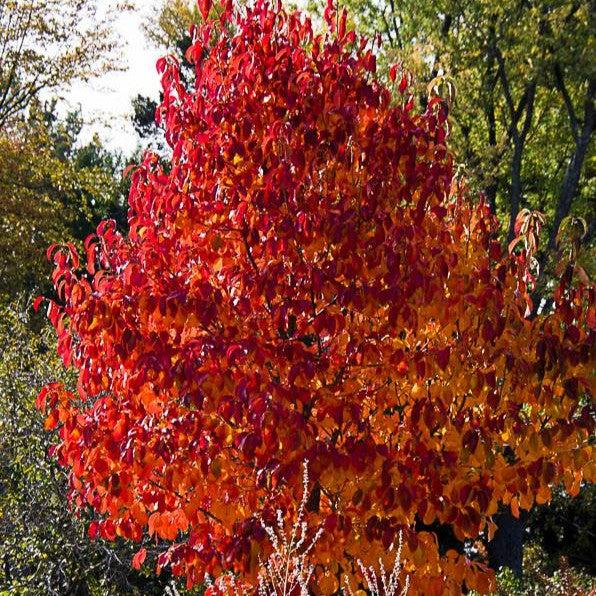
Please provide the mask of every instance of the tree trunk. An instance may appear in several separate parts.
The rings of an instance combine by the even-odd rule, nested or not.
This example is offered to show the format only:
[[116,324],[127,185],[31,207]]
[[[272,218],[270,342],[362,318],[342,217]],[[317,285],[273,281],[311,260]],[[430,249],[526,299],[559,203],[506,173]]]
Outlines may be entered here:
[[582,168],[591,139],[591,130],[585,132],[577,141],[574,153],[569,161],[563,180],[560,197],[558,202],[548,249],[553,251],[556,246],[556,239],[562,220],[569,214],[573,200],[577,194],[578,186]]
[[[596,90],[596,82],[591,80],[586,96],[583,124],[580,131],[574,113],[570,115],[574,130],[578,131],[575,140],[575,145],[573,153],[569,159],[562,183],[552,228],[546,250],[542,250],[538,258],[540,271],[544,270],[548,264],[549,256],[556,254],[557,238],[562,221],[569,215],[574,200],[578,192],[580,177],[592,138],[595,117],[594,102],[594,94]],[[537,314],[545,288],[546,280],[542,274],[542,283],[532,294],[532,300],[534,304],[533,315]],[[589,242],[594,232],[595,224],[594,216],[588,223],[588,230],[584,242]]]
[[488,542],[487,547],[489,558],[489,566],[497,572],[501,567],[509,567],[518,578],[522,575],[523,551],[523,541],[526,523],[527,513],[521,510],[519,518],[515,518],[508,507],[503,509],[493,518],[498,527],[492,541]]

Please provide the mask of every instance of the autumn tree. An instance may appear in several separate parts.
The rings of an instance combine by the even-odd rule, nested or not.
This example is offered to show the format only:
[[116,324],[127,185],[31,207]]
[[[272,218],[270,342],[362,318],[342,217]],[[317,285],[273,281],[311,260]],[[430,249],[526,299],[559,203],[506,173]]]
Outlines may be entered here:
[[[484,200],[476,201],[452,167],[446,102],[436,97],[419,113],[399,67],[390,69],[390,89],[376,79],[375,47],[346,28],[346,16],[329,3],[325,12],[326,32],[316,35],[308,17],[259,2],[235,13],[228,4],[220,17],[195,28],[187,55],[196,68],[193,89],[182,84],[175,58],[159,61],[164,96],[159,112],[173,156],[166,169],[150,154],[133,174],[126,235],[104,220],[87,240],[82,263],[73,245],[49,248],[58,301],[48,301],[48,315],[58,333],[58,354],[79,375],[75,391],[53,382],[40,391],[38,406],[47,412],[46,428],[57,429],[56,458],[69,470],[71,499],[76,508],[94,510],[89,536],[139,542],[134,564],[140,567],[156,539],[170,543],[156,561],[192,585],[229,570],[253,586],[259,557],[266,558],[270,547],[263,525],[274,525],[278,508],[291,521],[301,489],[303,462],[310,462],[309,526],[325,529],[312,552],[318,593],[334,593],[346,574],[354,587],[361,579],[356,561],[374,565],[402,533],[404,566],[416,594],[460,593],[463,586],[485,592],[492,587],[492,571],[454,550],[440,551],[432,524],[449,525],[458,540],[492,537],[499,505],[516,515],[551,498],[551,487],[561,482],[572,495],[594,477],[592,392],[589,380],[595,327],[594,291],[569,254],[550,309],[531,318],[539,217],[526,212],[514,231],[519,240],[508,254],[497,239],[498,224]],[[211,4],[202,0],[199,7],[206,18]]]
[[41,92],[55,91],[76,79],[87,80],[101,73],[119,66],[115,48],[115,37],[112,27],[114,18],[118,11],[126,9],[126,3],[106,2],[104,11],[99,9],[97,3],[90,0],[0,0],[0,130],[4,128],[25,111],[33,99],[38,98]]

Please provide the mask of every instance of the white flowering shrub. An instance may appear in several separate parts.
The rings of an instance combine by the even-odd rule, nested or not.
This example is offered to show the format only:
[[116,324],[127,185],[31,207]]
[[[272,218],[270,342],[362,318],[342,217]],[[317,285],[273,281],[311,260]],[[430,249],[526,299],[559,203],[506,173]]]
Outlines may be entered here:
[[[315,567],[309,562],[309,555],[322,534],[322,528],[312,531],[305,520],[305,513],[309,490],[308,461],[304,461],[302,497],[298,508],[296,520],[290,530],[286,530],[282,512],[277,510],[277,524],[273,527],[261,522],[273,548],[271,555],[265,560],[260,560],[257,592],[258,596],[308,596],[312,593],[309,587]],[[366,567],[359,559],[358,564],[361,570],[367,592],[372,596],[406,596],[409,588],[409,576],[401,582],[402,566],[401,562],[402,542],[402,533],[400,532],[397,543],[390,547],[390,551],[395,550],[395,559],[391,571],[388,575],[380,558],[378,575],[373,566]],[[221,576],[214,582],[207,578],[206,585],[222,595],[231,596],[246,594],[250,591],[232,574],[226,574]],[[362,590],[353,593],[346,575],[343,592],[348,596],[360,596]]]
[[[365,584],[365,587],[371,596],[406,596],[409,589],[409,576],[406,576],[402,586],[400,579],[402,568],[401,562],[402,540],[402,532],[400,531],[396,548],[395,544],[390,547],[390,551],[395,549],[396,552],[393,567],[389,575],[386,572],[382,559],[379,559],[379,575],[372,566],[367,567],[358,559],[358,564],[362,573]],[[349,596],[356,596],[350,587],[349,578],[345,576],[345,592]]]

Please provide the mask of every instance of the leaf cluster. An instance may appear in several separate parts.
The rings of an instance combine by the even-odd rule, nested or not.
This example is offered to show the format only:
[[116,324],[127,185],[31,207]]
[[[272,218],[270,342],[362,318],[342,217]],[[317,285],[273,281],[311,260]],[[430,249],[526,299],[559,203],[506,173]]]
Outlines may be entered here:
[[108,154],[96,139],[84,146],[76,145],[82,122],[76,112],[63,121],[56,119],[53,105],[34,104],[27,122],[20,125],[9,135],[0,133],[0,266],[0,294],[5,300],[19,295],[47,289],[48,267],[43,256],[49,243],[83,238],[93,230],[102,217],[110,216],[122,219],[123,184],[119,179],[121,166],[119,157]]
[[50,327],[30,318],[31,304],[23,302],[0,306],[0,337],[3,348],[0,359],[0,558],[2,565],[0,572],[0,591],[4,593],[61,595],[66,594],[162,594],[169,578],[150,578],[136,572],[129,566],[133,548],[123,543],[117,545],[89,540],[86,533],[86,516],[84,512],[74,516],[67,502],[68,478],[51,457],[49,437],[43,428],[43,421],[34,406],[37,387],[51,379],[60,380],[68,385],[72,384],[73,375],[65,371],[55,352],[55,336]]

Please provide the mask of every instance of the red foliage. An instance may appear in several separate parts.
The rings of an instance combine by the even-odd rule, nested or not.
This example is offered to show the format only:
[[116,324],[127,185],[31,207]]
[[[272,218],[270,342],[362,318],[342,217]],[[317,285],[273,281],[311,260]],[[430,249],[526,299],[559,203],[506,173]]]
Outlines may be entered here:
[[[158,113],[174,155],[167,170],[150,154],[133,174],[127,235],[106,220],[86,242],[86,271],[81,271],[73,245],[50,251],[56,265],[54,280],[61,303],[48,306],[64,362],[79,371],[75,394],[54,383],[41,392],[38,405],[48,411],[47,428],[59,428],[58,460],[70,470],[73,503],[97,512],[89,535],[139,541],[146,535],[172,543],[158,561],[194,583],[229,568],[253,579],[259,554],[268,548],[260,518],[271,523],[277,507],[292,516],[293,491],[300,492],[302,461],[309,459],[311,479],[321,496],[309,515],[327,529],[312,554],[322,572],[357,574],[354,557],[372,564],[404,529],[406,566],[415,592],[430,594],[459,593],[463,584],[486,591],[492,574],[451,551],[441,558],[434,535],[414,529],[415,521],[450,523],[460,540],[495,530],[490,519],[502,502],[515,512],[550,499],[550,485],[562,481],[573,494],[583,478],[594,479],[594,464],[589,439],[593,424],[588,377],[594,333],[594,288],[572,286],[570,265],[556,293],[555,313],[528,320],[528,252],[506,256],[495,239],[496,225],[485,204],[473,205],[455,176],[447,146],[446,106],[434,98],[424,113],[416,113],[406,91],[407,77],[391,72],[398,94],[375,80],[375,57],[369,44],[347,29],[331,3],[326,12],[330,32],[314,36],[309,18],[258,2],[242,16],[229,13],[196,29],[188,55],[197,68],[194,90],[184,89],[174,58],[159,61],[165,97]],[[139,567],[146,553],[140,550],[133,563]],[[329,592],[338,585],[328,581],[319,587]]]

